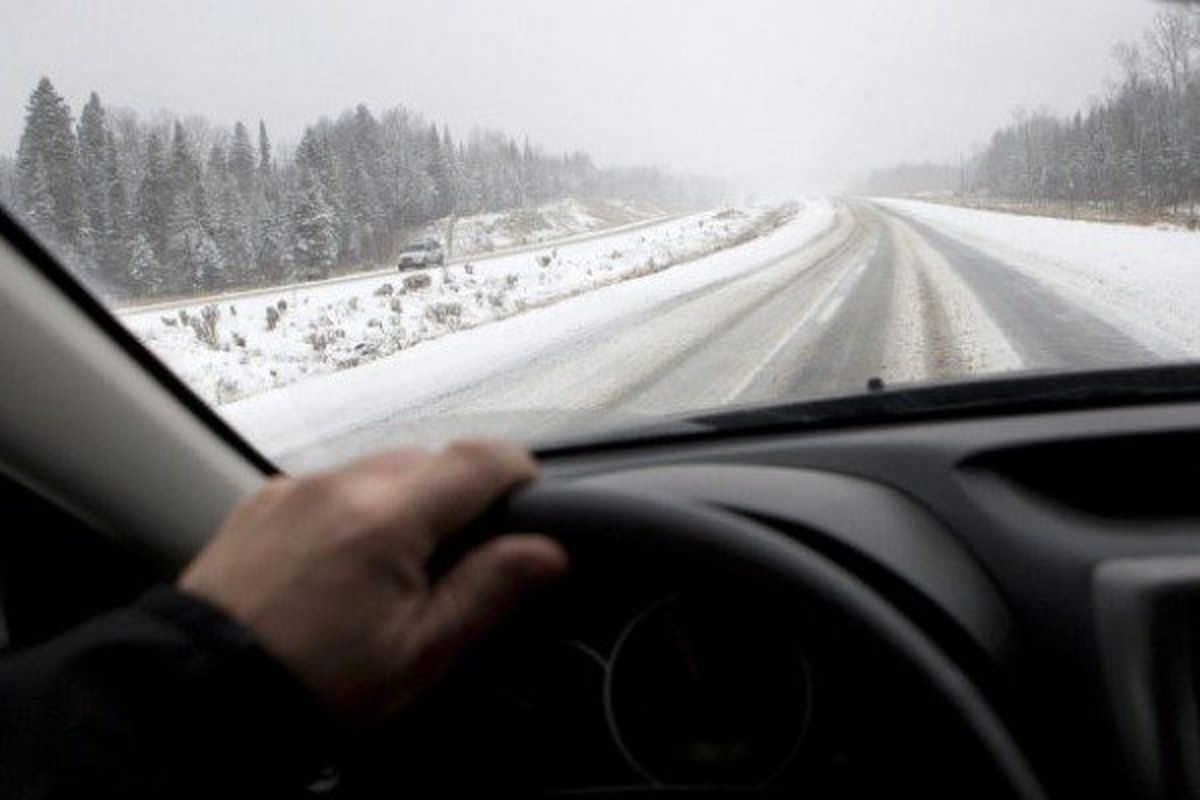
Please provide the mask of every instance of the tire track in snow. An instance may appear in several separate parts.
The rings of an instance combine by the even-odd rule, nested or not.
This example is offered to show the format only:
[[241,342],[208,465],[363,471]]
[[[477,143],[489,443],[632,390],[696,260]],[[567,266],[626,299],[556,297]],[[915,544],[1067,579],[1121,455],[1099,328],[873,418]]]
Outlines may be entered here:
[[1005,332],[992,316],[978,295],[959,273],[924,237],[905,222],[889,214],[883,214],[884,223],[889,231],[896,251],[897,287],[892,304],[893,312],[892,328],[898,335],[892,340],[884,380],[899,383],[950,379],[1022,369],[1024,364]]
[[[1007,369],[1078,370],[1140,365],[1161,360],[1161,356],[1120,328],[1116,322],[1105,318],[1031,277],[1023,270],[975,249],[947,233],[885,211],[897,227],[907,230],[927,255],[927,263],[943,266],[949,279],[971,294],[1009,347],[1015,360]],[[991,355],[984,355],[984,371],[993,371]],[[984,330],[983,342],[991,341],[992,334]]]

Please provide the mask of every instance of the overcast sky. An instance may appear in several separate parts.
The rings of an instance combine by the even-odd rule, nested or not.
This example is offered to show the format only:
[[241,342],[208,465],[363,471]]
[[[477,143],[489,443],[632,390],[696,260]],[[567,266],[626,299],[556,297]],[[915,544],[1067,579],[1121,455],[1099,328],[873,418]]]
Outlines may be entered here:
[[1148,0],[493,0],[279,0],[123,0],[0,0],[6,7],[0,38],[0,151],[15,152],[27,97],[41,74],[48,75],[77,112],[91,89],[107,103],[147,112],[198,113],[220,124],[264,118],[275,140],[296,141],[305,123],[364,101],[375,110],[402,103],[462,132],[474,125],[500,128],[555,149],[586,149],[601,163],[649,163],[813,192],[838,189],[848,177],[866,168],[906,160],[957,160],[1020,106],[1073,110],[1103,92],[1112,70],[1111,46],[1139,36],[1160,6]]

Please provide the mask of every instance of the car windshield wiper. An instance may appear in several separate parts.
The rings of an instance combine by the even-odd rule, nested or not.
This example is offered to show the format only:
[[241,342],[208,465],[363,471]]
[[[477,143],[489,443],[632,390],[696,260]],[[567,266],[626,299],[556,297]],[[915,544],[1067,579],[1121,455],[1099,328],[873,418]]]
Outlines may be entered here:
[[1161,402],[1200,399],[1200,363],[1098,371],[1013,374],[958,382],[889,389],[873,379],[865,392],[783,403],[749,406],[682,415],[610,431],[610,435],[558,439],[537,449],[545,453],[636,441],[708,435],[739,430],[792,430],[972,416],[983,414],[995,415],[1089,408],[1131,402]]

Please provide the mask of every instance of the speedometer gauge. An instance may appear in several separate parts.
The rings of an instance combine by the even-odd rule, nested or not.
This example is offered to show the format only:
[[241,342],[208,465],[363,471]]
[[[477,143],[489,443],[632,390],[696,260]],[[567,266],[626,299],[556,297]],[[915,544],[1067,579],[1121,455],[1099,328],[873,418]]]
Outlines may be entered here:
[[812,708],[812,672],[792,632],[774,627],[766,610],[717,600],[672,598],[649,608],[631,622],[617,643],[606,685],[606,700],[610,726],[627,757],[652,781],[665,785],[712,784],[742,786],[763,785],[785,768],[801,749]]

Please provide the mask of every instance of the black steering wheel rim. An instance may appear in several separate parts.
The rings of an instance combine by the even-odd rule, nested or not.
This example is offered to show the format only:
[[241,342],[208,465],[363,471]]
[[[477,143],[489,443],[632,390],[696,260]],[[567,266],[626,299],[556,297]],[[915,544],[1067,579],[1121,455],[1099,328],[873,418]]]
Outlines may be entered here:
[[516,493],[498,506],[489,517],[487,529],[538,531],[557,538],[575,558],[586,557],[588,550],[634,547],[666,557],[677,556],[738,573],[751,580],[781,584],[841,615],[845,623],[858,626],[942,698],[990,760],[1011,797],[1038,800],[1047,796],[1031,765],[999,716],[972,680],[920,627],[859,579],[819,553],[758,522],[721,509],[662,496],[567,485],[539,484]]

